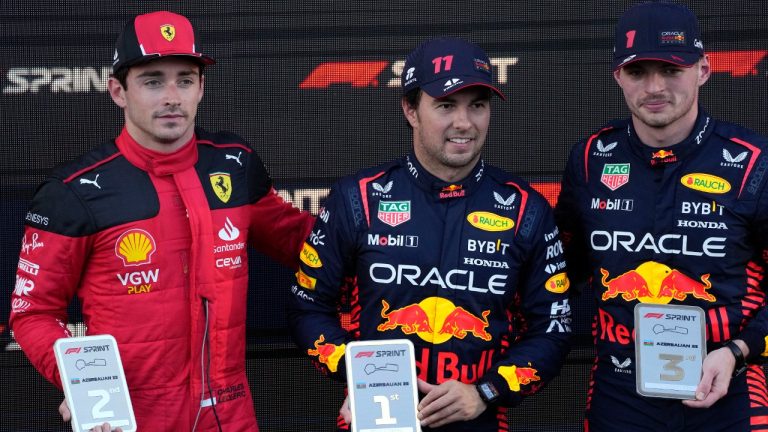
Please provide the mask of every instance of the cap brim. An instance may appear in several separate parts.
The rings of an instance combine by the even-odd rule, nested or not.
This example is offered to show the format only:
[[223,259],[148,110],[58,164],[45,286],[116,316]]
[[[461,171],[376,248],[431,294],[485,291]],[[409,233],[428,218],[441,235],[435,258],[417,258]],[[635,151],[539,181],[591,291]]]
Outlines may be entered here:
[[157,59],[169,57],[185,57],[200,64],[202,66],[212,65],[217,62],[212,58],[202,54],[178,53],[164,53],[162,54],[152,54],[137,58],[128,62],[122,63],[113,68],[114,71],[128,67],[136,66],[142,64],[144,64]]
[[696,63],[703,55],[699,53],[679,52],[652,52],[635,54],[619,58],[614,59],[612,67],[614,71],[633,63],[640,61],[659,61],[674,64],[683,67],[690,67]]
[[445,81],[440,80],[425,84],[421,86],[422,90],[432,97],[437,99],[446,97],[461,90],[471,87],[480,86],[488,88],[494,92],[502,100],[506,101],[506,97],[499,89],[483,81],[472,80],[465,78],[460,78],[461,82],[446,89]]

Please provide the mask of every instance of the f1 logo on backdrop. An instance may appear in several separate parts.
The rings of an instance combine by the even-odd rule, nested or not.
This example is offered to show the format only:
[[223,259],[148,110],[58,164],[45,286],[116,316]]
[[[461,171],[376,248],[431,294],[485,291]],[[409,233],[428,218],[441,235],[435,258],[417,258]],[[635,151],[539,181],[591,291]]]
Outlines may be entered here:
[[[369,61],[334,61],[320,63],[299,85],[299,89],[323,89],[335,85],[349,85],[353,87],[378,87],[382,85],[395,88],[400,87],[400,77],[403,73],[404,59],[392,62],[385,60],[371,60]],[[734,78],[740,78],[759,75],[758,65],[768,57],[768,50],[743,50],[741,51],[731,51],[709,52],[711,66],[714,73],[727,73]],[[509,80],[509,69],[519,63],[519,57],[495,57],[490,59],[495,72],[495,79],[498,84],[506,84]]]
[[[392,62],[384,60],[366,61],[322,62],[300,83],[299,88],[304,89],[323,89],[333,85],[349,84],[353,87],[378,87],[383,85],[389,87],[400,88],[400,78],[403,72],[405,61],[399,60]],[[490,59],[491,64],[496,72],[494,76],[497,84],[506,84],[509,79],[509,70],[518,63],[519,57],[496,57]],[[389,73],[384,72],[389,66]]]

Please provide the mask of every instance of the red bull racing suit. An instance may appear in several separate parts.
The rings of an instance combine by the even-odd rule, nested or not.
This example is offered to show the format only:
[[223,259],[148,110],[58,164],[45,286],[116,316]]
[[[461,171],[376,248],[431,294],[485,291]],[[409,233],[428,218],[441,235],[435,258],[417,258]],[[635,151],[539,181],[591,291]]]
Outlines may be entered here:
[[[509,430],[504,410],[519,403],[523,395],[534,393],[556,375],[568,351],[571,317],[562,245],[548,202],[522,180],[480,162],[463,182],[450,184],[433,177],[411,155],[385,165],[362,171],[335,184],[302,252],[300,266],[289,309],[289,320],[297,345],[308,353],[322,370],[341,380],[345,379],[344,348],[348,341],[405,338],[414,342],[418,377],[433,384],[455,379],[465,383],[488,382],[500,393],[498,406],[491,406],[474,421],[447,425],[441,431],[492,431]],[[342,294],[351,298],[351,324],[343,329],[337,313]],[[356,287],[348,294],[339,288],[345,275],[356,275]]]
[[[630,120],[612,122],[572,149],[555,214],[565,242],[570,276],[574,281],[588,277],[598,305],[593,327],[597,353],[587,404],[587,426],[589,431],[628,430],[659,431],[768,430],[768,403],[763,372],[757,362],[766,356],[768,328],[763,277],[768,245],[768,193],[765,186],[768,167],[768,147],[766,139],[740,127],[715,120],[701,110],[691,135],[682,142],[664,149],[647,147],[639,141]],[[741,339],[749,346],[748,370],[731,381],[727,396],[708,409],[687,408],[678,400],[640,397],[636,392],[633,308],[638,302],[695,305],[705,310],[708,352],[733,339]]]
[[[176,152],[164,154],[146,149],[135,142],[126,130],[114,141],[95,148],[80,159],[55,171],[38,189],[27,213],[10,319],[16,339],[37,370],[59,388],[61,384],[52,347],[55,340],[67,336],[67,306],[76,294],[79,298],[88,334],[111,334],[117,340],[139,430],[168,431],[198,431],[258,431],[245,365],[246,298],[248,286],[247,244],[287,265],[296,266],[296,255],[312,225],[313,217],[296,209],[277,196],[262,161],[243,140],[229,133],[210,134],[198,128],[193,139]],[[202,350],[208,363],[201,372]]]

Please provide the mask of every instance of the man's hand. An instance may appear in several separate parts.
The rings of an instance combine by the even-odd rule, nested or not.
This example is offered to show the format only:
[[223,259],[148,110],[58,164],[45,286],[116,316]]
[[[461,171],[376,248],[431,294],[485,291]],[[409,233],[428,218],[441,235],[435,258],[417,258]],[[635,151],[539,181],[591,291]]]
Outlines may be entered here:
[[[696,400],[684,400],[683,404],[692,408],[707,408],[713,405],[717,401],[727,394],[730,382],[735,366],[735,359],[733,354],[726,346],[709,353],[704,360],[702,370],[703,371],[701,380],[696,390]],[[748,348],[740,339],[737,343],[745,354],[748,354]]]
[[71,414],[67,403],[66,398],[65,398],[60,405],[58,410],[64,422],[69,422],[71,419]]
[[347,425],[350,425],[351,423],[352,418],[351,413],[349,406],[349,396],[347,396],[344,401],[341,407],[339,412],[342,417]]
[[471,420],[479,416],[487,407],[486,403],[482,400],[474,385],[470,384],[465,384],[455,380],[447,381],[439,385],[433,385],[419,379],[417,383],[419,392],[427,394],[418,405],[418,417],[422,426],[439,427],[454,422]]

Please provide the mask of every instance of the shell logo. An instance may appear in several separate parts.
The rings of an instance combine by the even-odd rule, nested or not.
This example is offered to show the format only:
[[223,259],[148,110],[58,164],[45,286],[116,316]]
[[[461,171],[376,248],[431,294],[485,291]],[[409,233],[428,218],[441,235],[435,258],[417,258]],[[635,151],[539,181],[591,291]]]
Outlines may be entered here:
[[476,228],[486,231],[496,232],[499,231],[505,231],[513,228],[515,224],[513,220],[490,212],[479,211],[470,213],[467,217],[469,223]]
[[726,180],[720,177],[709,174],[701,173],[690,173],[692,174],[687,174],[681,177],[681,184],[689,188],[700,191],[716,194],[724,194],[731,190],[731,184]]
[[150,263],[151,257],[156,250],[156,243],[151,234],[146,231],[139,229],[132,229],[125,232],[117,239],[115,247],[115,253],[123,262],[123,266],[137,266]]

